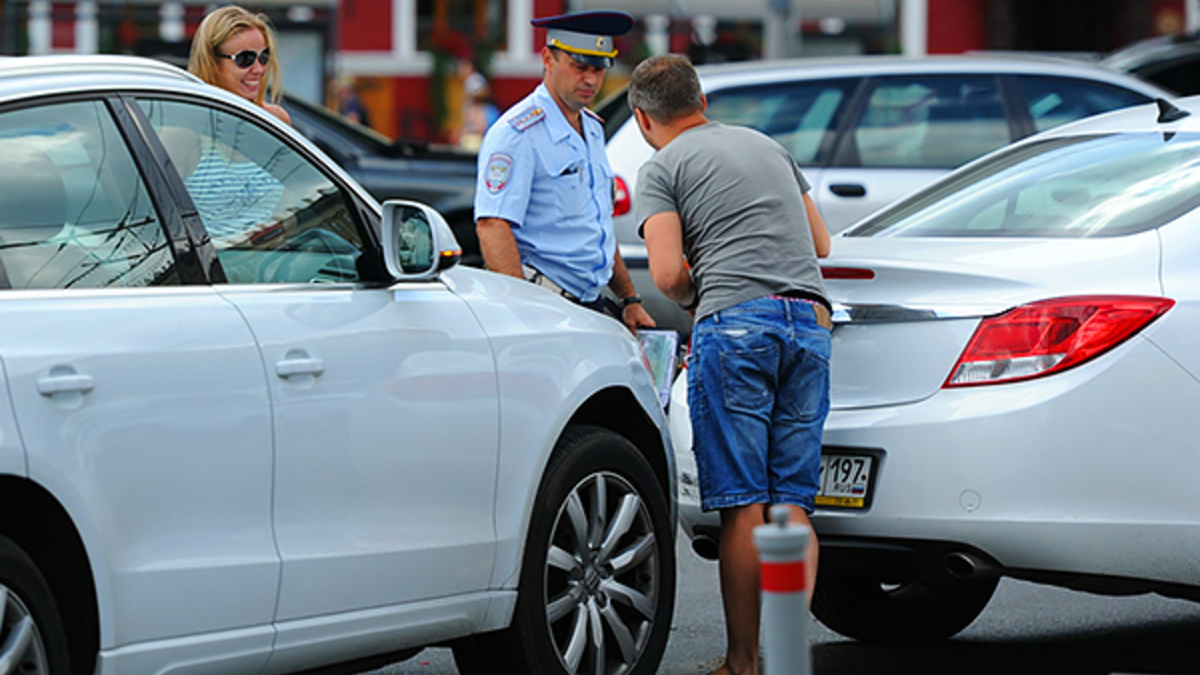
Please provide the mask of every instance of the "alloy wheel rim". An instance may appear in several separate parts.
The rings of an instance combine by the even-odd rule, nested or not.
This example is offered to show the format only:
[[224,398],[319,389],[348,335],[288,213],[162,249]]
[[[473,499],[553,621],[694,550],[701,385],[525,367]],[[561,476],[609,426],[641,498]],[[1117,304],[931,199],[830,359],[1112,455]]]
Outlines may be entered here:
[[622,477],[606,471],[589,475],[574,486],[556,516],[546,561],[544,599],[551,640],[563,667],[574,675],[624,675],[633,669],[649,641],[661,593],[657,543],[650,512],[640,494]]
[[21,599],[6,586],[0,584],[0,609],[3,613],[0,617],[0,675],[8,675],[16,673],[23,675],[49,675],[49,670],[45,648],[39,631],[31,613]]

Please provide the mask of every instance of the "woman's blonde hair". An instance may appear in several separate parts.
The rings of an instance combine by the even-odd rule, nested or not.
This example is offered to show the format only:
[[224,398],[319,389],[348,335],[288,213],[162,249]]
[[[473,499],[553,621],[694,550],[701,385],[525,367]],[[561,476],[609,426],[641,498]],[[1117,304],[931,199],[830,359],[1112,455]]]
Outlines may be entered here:
[[189,57],[188,70],[209,84],[217,85],[221,64],[218,50],[225,41],[245,30],[254,29],[262,33],[271,57],[266,69],[264,80],[255,97],[255,102],[262,106],[269,96],[271,103],[277,103],[281,97],[281,74],[274,35],[269,19],[263,14],[256,14],[236,5],[228,5],[212,11],[203,19],[194,36]]

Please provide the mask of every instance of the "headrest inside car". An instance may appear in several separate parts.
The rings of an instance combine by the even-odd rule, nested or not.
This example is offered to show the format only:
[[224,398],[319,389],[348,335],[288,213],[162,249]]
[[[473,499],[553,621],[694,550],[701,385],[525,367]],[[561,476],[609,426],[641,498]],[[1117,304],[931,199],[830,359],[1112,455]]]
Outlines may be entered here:
[[[58,168],[44,151],[20,142],[0,141],[0,229],[7,230],[19,228],[53,227],[55,232],[66,222],[66,194],[62,179]],[[14,239],[1,233],[10,243]]]

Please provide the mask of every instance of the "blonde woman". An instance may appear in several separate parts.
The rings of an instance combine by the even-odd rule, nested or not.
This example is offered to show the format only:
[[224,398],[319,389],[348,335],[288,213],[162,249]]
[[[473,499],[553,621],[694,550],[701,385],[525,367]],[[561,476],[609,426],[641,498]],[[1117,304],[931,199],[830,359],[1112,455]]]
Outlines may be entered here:
[[228,5],[212,11],[204,18],[194,37],[190,53],[188,69],[207,83],[222,88],[256,103],[290,125],[290,116],[278,103],[281,96],[281,76],[273,31],[265,15],[252,13],[240,6]]

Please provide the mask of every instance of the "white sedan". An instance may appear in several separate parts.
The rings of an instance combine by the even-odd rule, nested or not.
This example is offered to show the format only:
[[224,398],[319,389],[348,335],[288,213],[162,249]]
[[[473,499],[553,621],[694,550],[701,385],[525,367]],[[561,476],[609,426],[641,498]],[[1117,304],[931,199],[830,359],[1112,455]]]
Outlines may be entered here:
[[456,266],[460,250],[444,220],[430,207],[404,201],[381,206],[320,151],[264,110],[164,63],[120,57],[32,57],[0,61],[0,514],[0,672],[35,675],[172,673],[281,674],[347,663],[363,668],[401,659],[431,644],[451,644],[462,673],[606,674],[655,672],[669,633],[674,600],[674,458],[659,401],[636,340],[617,322],[519,280]]
[[[813,521],[823,548],[812,611],[830,628],[859,640],[904,642],[953,636],[983,611],[1001,575],[1109,595],[1153,592],[1200,601],[1199,437],[1200,433],[1200,276],[1200,101],[1199,97],[1180,104],[1145,105],[1065,126],[989,155],[835,238],[823,272],[835,305],[830,416],[825,429],[821,491]],[[715,516],[698,512],[684,380],[679,378],[671,405],[671,430],[680,456],[682,521],[702,554],[714,555]]]

